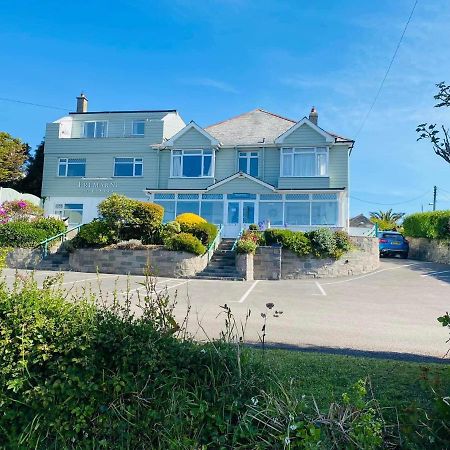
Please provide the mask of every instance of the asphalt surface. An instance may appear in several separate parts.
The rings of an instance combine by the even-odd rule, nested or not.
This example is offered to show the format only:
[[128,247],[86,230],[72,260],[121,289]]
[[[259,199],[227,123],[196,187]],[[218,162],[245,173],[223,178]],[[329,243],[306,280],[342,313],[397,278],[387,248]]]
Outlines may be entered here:
[[[225,318],[221,306],[226,305],[230,307],[239,329],[244,324],[246,315],[251,311],[245,329],[245,341],[258,343],[261,338],[264,319],[260,313],[266,313],[266,341],[272,345],[293,349],[316,350],[338,353],[360,354],[401,359],[425,360],[429,358],[442,358],[450,346],[446,341],[449,332],[437,322],[437,317],[450,310],[450,265],[395,259],[382,259],[378,270],[369,274],[349,278],[269,281],[226,281],[175,279],[163,278],[157,279],[156,291],[161,292],[167,290],[172,299],[176,299],[175,313],[179,321],[183,320],[189,305],[188,330],[199,340],[217,337],[224,328]],[[140,311],[138,304],[145,294],[144,277],[120,275],[64,272],[62,286],[69,291],[70,295],[87,290],[107,302],[112,302],[115,295],[121,303],[130,298],[133,310]],[[2,274],[9,285],[13,283],[17,273],[21,276],[31,276],[29,271],[5,269]],[[39,284],[48,276],[54,276],[55,272],[37,272],[32,274]],[[272,310],[266,307],[266,303],[274,303]]]

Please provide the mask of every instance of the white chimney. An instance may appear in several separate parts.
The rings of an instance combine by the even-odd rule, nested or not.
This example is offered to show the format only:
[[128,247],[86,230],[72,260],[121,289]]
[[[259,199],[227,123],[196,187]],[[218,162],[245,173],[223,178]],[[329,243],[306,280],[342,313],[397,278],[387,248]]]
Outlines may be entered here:
[[77,105],[76,112],[79,113],[83,113],[87,112],[88,108],[88,100],[85,96],[84,93],[81,93],[80,96],[77,97]]
[[309,120],[316,125],[318,124],[318,115],[317,111],[314,106],[313,106],[309,115]]

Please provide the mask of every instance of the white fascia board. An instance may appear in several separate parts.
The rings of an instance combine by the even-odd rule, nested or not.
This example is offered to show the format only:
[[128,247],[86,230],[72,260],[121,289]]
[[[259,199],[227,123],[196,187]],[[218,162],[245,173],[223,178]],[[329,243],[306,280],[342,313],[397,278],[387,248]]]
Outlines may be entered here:
[[164,142],[164,146],[169,147],[173,147],[174,145],[174,141],[191,129],[195,129],[196,130],[209,140],[213,146],[220,146],[220,142],[194,122],[192,120],[190,123],[183,128],[168,140]]
[[284,139],[296,130],[303,125],[307,125],[315,131],[324,137],[328,143],[335,143],[335,138],[324,130],[313,123],[307,118],[305,117],[299,121],[286,131],[274,140],[276,144],[282,144],[284,141]]

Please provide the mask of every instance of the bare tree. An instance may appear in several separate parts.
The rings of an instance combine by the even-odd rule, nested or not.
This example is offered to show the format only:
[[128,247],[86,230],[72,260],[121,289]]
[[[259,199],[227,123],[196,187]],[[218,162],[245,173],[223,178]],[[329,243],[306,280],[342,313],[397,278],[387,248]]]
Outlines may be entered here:
[[[423,123],[418,125],[416,131],[420,134],[417,140],[428,139],[432,142],[434,152],[439,156],[443,158],[446,162],[450,164],[450,140],[449,129],[442,125],[438,128],[436,124]],[[444,81],[435,85],[440,89],[434,97],[438,102],[434,107],[450,107],[450,85],[446,85]]]

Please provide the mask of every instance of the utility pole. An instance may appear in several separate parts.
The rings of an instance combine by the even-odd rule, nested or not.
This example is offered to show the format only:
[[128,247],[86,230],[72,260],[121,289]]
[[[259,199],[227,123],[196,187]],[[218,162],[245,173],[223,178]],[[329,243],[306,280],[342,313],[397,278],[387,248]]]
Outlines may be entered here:
[[434,186],[433,193],[433,211],[437,210],[436,209],[436,205],[437,191],[437,186]]

